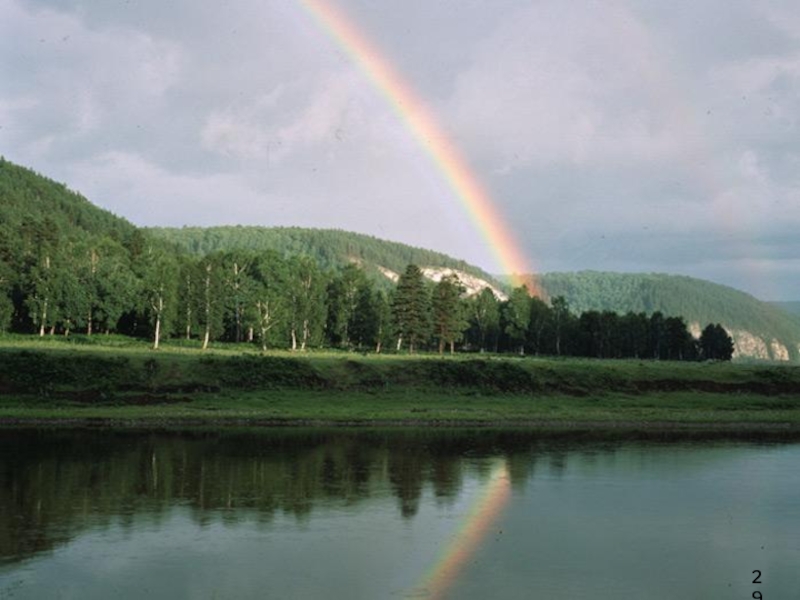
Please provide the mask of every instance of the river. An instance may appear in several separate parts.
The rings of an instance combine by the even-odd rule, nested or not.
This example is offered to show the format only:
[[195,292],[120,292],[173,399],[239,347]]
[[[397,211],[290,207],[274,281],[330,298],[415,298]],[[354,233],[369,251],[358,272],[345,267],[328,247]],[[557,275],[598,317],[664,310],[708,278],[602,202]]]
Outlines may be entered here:
[[0,430],[0,599],[249,599],[379,599],[383,598],[502,599],[536,598],[603,599],[696,599],[798,598],[800,579],[800,444],[789,439],[581,432],[543,434],[524,431],[291,429],[207,432],[74,431],[70,430]]

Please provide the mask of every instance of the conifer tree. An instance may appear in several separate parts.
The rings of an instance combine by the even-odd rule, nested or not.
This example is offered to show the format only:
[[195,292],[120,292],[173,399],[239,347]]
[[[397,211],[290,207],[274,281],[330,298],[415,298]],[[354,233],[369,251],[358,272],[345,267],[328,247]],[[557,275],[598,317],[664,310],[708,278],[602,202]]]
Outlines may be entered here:
[[732,339],[720,324],[708,324],[702,332],[699,343],[703,358],[707,360],[719,360],[728,361],[732,359],[734,348],[734,344]]
[[431,304],[432,310],[434,334],[438,341],[438,353],[443,355],[445,344],[449,345],[451,354],[453,354],[455,342],[461,340],[467,325],[461,296],[465,291],[457,276],[451,274],[442,278],[433,288]]
[[409,264],[404,273],[400,275],[392,303],[392,315],[397,336],[397,351],[401,349],[403,341],[407,341],[410,353],[414,353],[420,344],[426,341],[430,333],[430,315],[429,296],[426,290],[423,274],[417,265]]

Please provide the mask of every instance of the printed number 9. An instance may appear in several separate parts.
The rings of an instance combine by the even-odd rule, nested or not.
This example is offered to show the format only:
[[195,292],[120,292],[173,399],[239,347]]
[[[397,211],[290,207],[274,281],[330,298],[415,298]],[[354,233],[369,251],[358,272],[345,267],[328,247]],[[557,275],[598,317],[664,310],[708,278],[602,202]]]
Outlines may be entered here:
[[762,600],[763,598],[762,593],[759,591],[755,591],[754,593],[753,591],[752,597],[757,600]]

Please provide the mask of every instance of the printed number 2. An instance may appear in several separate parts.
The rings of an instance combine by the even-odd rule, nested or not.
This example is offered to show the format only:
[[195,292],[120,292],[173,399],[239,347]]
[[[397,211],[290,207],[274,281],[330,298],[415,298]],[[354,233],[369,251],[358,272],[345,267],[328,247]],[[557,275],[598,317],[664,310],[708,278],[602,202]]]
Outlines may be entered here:
[[[752,573],[756,575],[752,583],[754,584],[758,584],[762,583],[760,579],[762,574],[760,570],[753,570]],[[763,594],[759,591],[754,591],[751,596],[756,600],[763,600]]]

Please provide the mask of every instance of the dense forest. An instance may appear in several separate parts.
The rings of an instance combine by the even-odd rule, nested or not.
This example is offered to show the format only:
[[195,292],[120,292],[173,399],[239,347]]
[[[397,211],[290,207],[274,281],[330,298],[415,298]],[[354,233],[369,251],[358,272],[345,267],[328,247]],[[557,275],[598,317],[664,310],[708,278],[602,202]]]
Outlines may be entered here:
[[540,285],[551,297],[564,296],[575,311],[604,310],[673,314],[679,314],[691,323],[701,323],[709,319],[710,315],[730,328],[750,331],[766,339],[777,339],[787,346],[796,346],[800,338],[800,319],[786,311],[792,303],[782,307],[763,302],[739,290],[706,281],[684,276],[657,274],[628,274],[584,271],[573,273],[553,273],[540,275]]
[[[0,330],[47,335],[118,333],[151,339],[156,348],[164,338],[182,338],[205,348],[217,341],[257,344],[261,348],[307,349],[324,347],[364,351],[487,351],[611,358],[632,357],[669,359],[730,358],[730,339],[716,323],[726,317],[722,307],[697,342],[688,332],[686,317],[695,318],[688,304],[686,314],[663,310],[653,283],[650,298],[635,310],[585,308],[581,293],[597,298],[625,292],[622,283],[605,290],[609,276],[577,273],[574,277],[592,280],[584,292],[570,288],[570,280],[546,275],[542,280],[551,295],[547,300],[530,297],[524,288],[514,289],[508,299],[499,300],[488,288],[467,298],[457,276],[449,276],[434,284],[424,278],[417,264],[445,266],[488,278],[484,272],[442,255],[347,232],[249,228],[143,230],[96,207],[78,194],[31,171],[1,159],[0,163]],[[382,266],[400,273],[398,284],[387,287],[367,269]],[[643,291],[647,276],[632,283]]]
[[[746,337],[750,334],[763,340],[762,357],[774,353],[769,343],[774,340],[786,347],[790,357],[797,358],[797,348],[800,341],[800,314],[792,314],[792,303],[776,304],[766,303],[736,289],[689,277],[660,274],[630,274],[585,271],[574,273],[547,273],[537,276],[537,284],[548,300],[563,295],[574,313],[589,311],[611,311],[623,315],[630,312],[651,314],[682,315],[697,336],[702,323],[718,322]],[[207,228],[161,228],[148,230],[198,256],[215,251],[272,249],[286,257],[299,253],[312,257],[325,268],[341,267],[352,262],[359,264],[374,283],[387,292],[393,288],[378,267],[387,268],[399,274],[409,264],[449,267],[480,278],[510,293],[509,286],[503,286],[501,277],[494,278],[477,268],[465,266],[463,262],[444,255],[366,236],[337,230],[318,230],[294,228],[230,227]]]
[[221,226],[206,228],[193,227],[173,228],[146,228],[148,232],[173,244],[195,256],[199,256],[228,251],[273,251],[285,258],[301,255],[310,256],[324,270],[336,269],[352,263],[360,265],[370,278],[387,289],[390,282],[378,268],[378,266],[398,274],[409,264],[444,267],[455,269],[501,286],[491,275],[465,262],[440,253],[380,239],[372,236],[339,230],[326,230],[289,227]]
[[780,310],[794,315],[798,318],[798,322],[800,322],[800,301],[788,301],[784,302],[774,302],[770,303],[776,308]]

